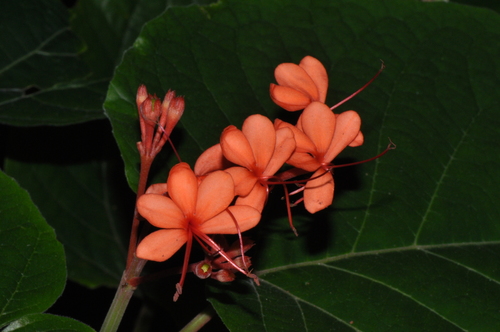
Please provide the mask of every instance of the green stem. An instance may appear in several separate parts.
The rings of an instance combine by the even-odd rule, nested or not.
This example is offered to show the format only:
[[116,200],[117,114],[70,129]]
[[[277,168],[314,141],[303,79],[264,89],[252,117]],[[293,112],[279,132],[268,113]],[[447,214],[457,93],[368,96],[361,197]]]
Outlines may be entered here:
[[142,270],[147,260],[141,259],[134,256],[128,268],[124,272],[116,293],[102,326],[100,332],[115,332],[118,328],[126,309],[136,287],[129,284],[128,280],[132,278],[140,276]]
[[205,308],[186,325],[180,332],[194,332],[198,331],[206,324],[217,314],[211,305],[209,305]]

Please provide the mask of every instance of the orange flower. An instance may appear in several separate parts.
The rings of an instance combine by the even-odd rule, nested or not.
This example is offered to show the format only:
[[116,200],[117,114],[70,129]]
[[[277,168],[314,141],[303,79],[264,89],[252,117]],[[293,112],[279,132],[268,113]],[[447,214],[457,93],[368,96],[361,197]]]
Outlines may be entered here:
[[277,120],[275,124],[276,128],[289,128],[293,131],[296,142],[296,150],[290,158],[287,163],[298,168],[314,173],[304,187],[304,204],[309,213],[314,213],[325,208],[333,202],[334,186],[333,177],[331,173],[332,160],[345,148],[351,144],[356,146],[362,144],[362,137],[360,131],[361,119],[356,111],[348,111],[335,115],[325,104],[318,102],[312,102],[300,116],[296,127],[283,121]]
[[[156,261],[165,261],[178,251],[187,242],[185,259],[180,282],[177,285],[177,291],[174,297],[174,301],[181,294],[189,259],[193,237],[199,242],[204,244],[224,256],[225,254],[221,249],[207,234],[238,234],[255,226],[260,218],[260,213],[252,207],[246,206],[229,206],[234,198],[234,183],[231,176],[223,171],[217,171],[210,174],[199,182],[194,173],[186,163],[179,163],[172,168],[167,181],[168,197],[160,194],[151,193],[142,195],[138,200],[137,205],[138,212],[153,225],[161,229],[154,232],[145,237],[138,245],[136,253],[138,258]],[[238,267],[241,272],[251,277],[249,273]]]
[[244,122],[241,131],[234,126],[228,126],[221,135],[221,143],[205,151],[196,162],[195,173],[201,175],[223,167],[224,159],[238,165],[224,169],[233,177],[235,184],[235,192],[239,197],[235,203],[241,205],[249,205],[261,212],[268,197],[268,186],[266,182],[279,170],[295,149],[295,142],[292,131],[286,128],[276,130],[273,124],[267,117],[256,114],[247,118]]
[[270,94],[272,99],[276,104],[289,111],[296,111],[301,110],[308,106],[313,101],[317,101],[325,103],[328,86],[328,78],[326,70],[319,60],[310,56],[305,56],[298,65],[291,63],[283,63],[277,66],[275,70],[275,77],[278,85],[270,83]]

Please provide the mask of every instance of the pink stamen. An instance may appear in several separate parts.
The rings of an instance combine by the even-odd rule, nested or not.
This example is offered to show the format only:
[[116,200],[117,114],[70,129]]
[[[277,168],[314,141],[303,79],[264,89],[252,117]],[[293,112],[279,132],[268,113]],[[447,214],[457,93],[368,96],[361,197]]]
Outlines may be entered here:
[[180,279],[179,283],[176,284],[176,292],[174,295],[173,300],[175,303],[179,297],[182,293],[182,288],[186,277],[187,271],[189,264],[189,260],[192,247],[192,241],[193,235],[190,228],[188,228],[187,233],[188,231],[188,236],[186,248],[181,275],[181,279]]
[[179,162],[182,162],[181,158],[176,149],[171,139],[170,138],[169,136],[168,139],[168,140],[173,150],[175,155]]
[[293,218],[291,210],[291,206],[289,198],[288,187],[287,189],[286,184],[283,184],[283,188],[284,188],[286,204],[288,217],[290,226],[295,235],[298,236],[298,233],[296,229],[293,224]]
[[371,158],[361,161],[346,164],[338,165],[334,165],[328,166],[328,169],[332,170],[331,169],[343,167],[356,165],[372,161],[381,157],[386,154],[389,150],[393,150],[396,149],[396,144],[395,144],[389,139],[390,142],[384,151],[377,155]]
[[230,214],[233,221],[236,227],[238,235],[240,247],[241,255],[243,262],[244,267],[246,271],[248,271],[248,267],[247,267],[245,259],[245,255],[243,246],[243,242],[242,238],[241,231],[238,224],[236,219],[229,209],[225,210]]
[[336,108],[346,102],[351,99],[362,91],[374,81],[381,73],[385,68],[385,65],[383,61],[382,62],[381,67],[375,76],[371,78],[368,82],[355,92],[346,98],[341,101],[330,108],[332,110]]
[[216,250],[219,255],[223,257],[238,271],[249,277],[254,278],[255,281],[254,275],[250,274],[249,272],[244,270],[235,263],[220,247],[216,242],[205,234],[197,231],[193,229],[193,234],[194,232],[195,236],[206,242],[212,249]]

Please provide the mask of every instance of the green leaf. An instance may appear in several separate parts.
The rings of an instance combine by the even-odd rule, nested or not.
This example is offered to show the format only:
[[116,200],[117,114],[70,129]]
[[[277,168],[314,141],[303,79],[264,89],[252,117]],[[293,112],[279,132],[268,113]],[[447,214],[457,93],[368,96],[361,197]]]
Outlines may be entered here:
[[66,275],[64,253],[62,246],[56,239],[53,229],[47,224],[31,200],[27,192],[20,188],[17,183],[2,172],[0,172],[0,186],[3,190],[0,199],[0,327],[27,314],[43,311],[51,306],[63,291]]
[[111,135],[109,124],[104,121],[58,128],[26,128],[12,129],[9,138],[8,158],[5,163],[6,172],[17,179],[22,186],[29,191],[33,199],[51,226],[55,228],[59,240],[63,243],[66,252],[69,278],[89,287],[108,286],[115,287],[120,279],[124,268],[128,241],[127,232],[132,219],[134,207],[134,196],[124,183],[120,170],[122,166]]
[[498,1],[492,0],[473,0],[475,1],[469,0],[452,0],[452,2],[470,5],[473,6],[489,8],[496,11],[496,12],[500,12],[500,5]]
[[[124,50],[130,46],[137,36],[143,24],[160,13],[170,1],[97,1],[79,1],[77,7],[72,12],[72,19],[69,23],[69,13],[61,2],[49,0],[30,0],[19,2],[14,1],[4,4],[1,14],[0,38],[7,47],[2,48],[0,64],[0,110],[0,122],[18,126],[55,125],[65,125],[103,118],[102,104],[104,100],[108,84],[116,65],[120,60]],[[179,1],[186,5],[193,1]]]
[[[82,55],[94,73],[110,80],[114,69],[121,59],[123,52],[131,46],[145,23],[157,16],[169,6],[186,6],[194,4],[207,4],[215,0],[154,0],[114,0],[110,1],[91,0],[77,2],[76,7],[71,10],[72,14],[71,26],[77,35],[84,40],[87,47],[86,52]],[[96,31],[101,32],[96,35]]]
[[0,88],[0,123],[21,126],[50,125],[67,125],[103,118],[102,106],[108,85],[115,67],[120,60],[124,51],[133,43],[143,24],[159,14],[168,6],[213,2],[208,0],[194,1],[179,0],[145,1],[79,1],[75,9],[71,11],[71,23],[69,13],[61,2],[49,0],[30,0],[21,2],[8,2],[3,8],[0,18],[2,22],[0,29],[0,38],[7,47],[1,51],[0,70],[1,83]]
[[4,45],[10,46],[2,49],[0,64],[0,105],[1,109],[0,122],[13,125],[26,126],[45,124],[62,125],[86,121],[103,117],[101,106],[103,100],[102,95],[107,85],[106,81],[86,77],[90,72],[80,56],[84,46],[70,30],[68,24],[68,13],[61,2],[48,0],[33,0],[18,2],[9,2],[4,5],[0,17],[1,22],[0,37]]
[[5,332],[14,332],[12,331],[20,332],[55,331],[68,332],[72,331],[79,332],[91,332],[95,330],[80,322],[70,318],[46,314],[33,314],[31,315],[27,315],[20,319],[12,323],[3,330]]
[[[499,210],[495,203],[500,194],[500,179],[497,175],[500,161],[498,110],[500,90],[500,18],[492,11],[445,3],[423,3],[404,0],[298,1],[227,0],[207,7],[172,8],[146,25],[132,48],[126,54],[111,83],[105,106],[124,160],[130,186],[134,188],[138,178],[136,143],[139,139],[135,92],[140,83],[146,84],[150,93],[164,94],[170,87],[186,97],[186,111],[174,137],[183,160],[193,163],[200,152],[217,142],[222,129],[231,123],[239,127],[246,116],[257,113],[292,121],[296,114],[287,114],[271,102],[268,91],[276,65],[283,62],[298,62],[305,55],[315,56],[325,64],[330,78],[328,104],[333,105],[361,87],[377,72],[382,58],[387,67],[375,83],[335,111],[357,110],[362,118],[365,143],[362,147],[346,149],[336,161],[336,165],[366,159],[380,153],[387,145],[389,136],[399,148],[374,162],[335,171],[336,188],[334,206],[314,215],[309,215],[300,207],[294,208],[294,222],[299,232],[297,239],[289,229],[281,191],[277,188],[264,213],[261,223],[252,234],[258,245],[248,253],[261,279],[261,287],[245,279],[229,285],[211,283],[210,300],[229,329],[237,331],[315,330],[496,331],[500,325],[500,273],[498,267],[500,243]],[[167,151],[158,163],[154,181],[164,181],[174,158]]]

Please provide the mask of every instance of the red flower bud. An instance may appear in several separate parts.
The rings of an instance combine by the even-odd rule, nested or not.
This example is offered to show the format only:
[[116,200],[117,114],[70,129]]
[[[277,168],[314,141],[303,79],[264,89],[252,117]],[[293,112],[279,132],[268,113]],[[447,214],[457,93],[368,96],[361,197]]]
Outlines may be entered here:
[[176,97],[175,92],[171,90],[168,91],[163,101],[160,103],[161,100],[154,95],[148,94],[146,86],[142,85],[137,89],[136,102],[138,108],[141,133],[141,142],[136,143],[141,156],[147,156],[151,161],[161,149],[169,137],[173,129],[180,119],[184,111],[185,103],[183,97]]
[[223,269],[216,272],[212,273],[211,278],[215,279],[221,282],[229,282],[234,281],[235,277],[235,275],[232,271],[224,269]]
[[209,263],[205,261],[200,261],[195,267],[193,271],[193,272],[197,277],[201,279],[205,279],[209,277],[212,273],[212,267]]
[[136,97],[136,101],[137,109],[140,109],[140,106],[148,96],[148,94],[147,89],[145,85],[140,85],[142,86],[139,86]]

